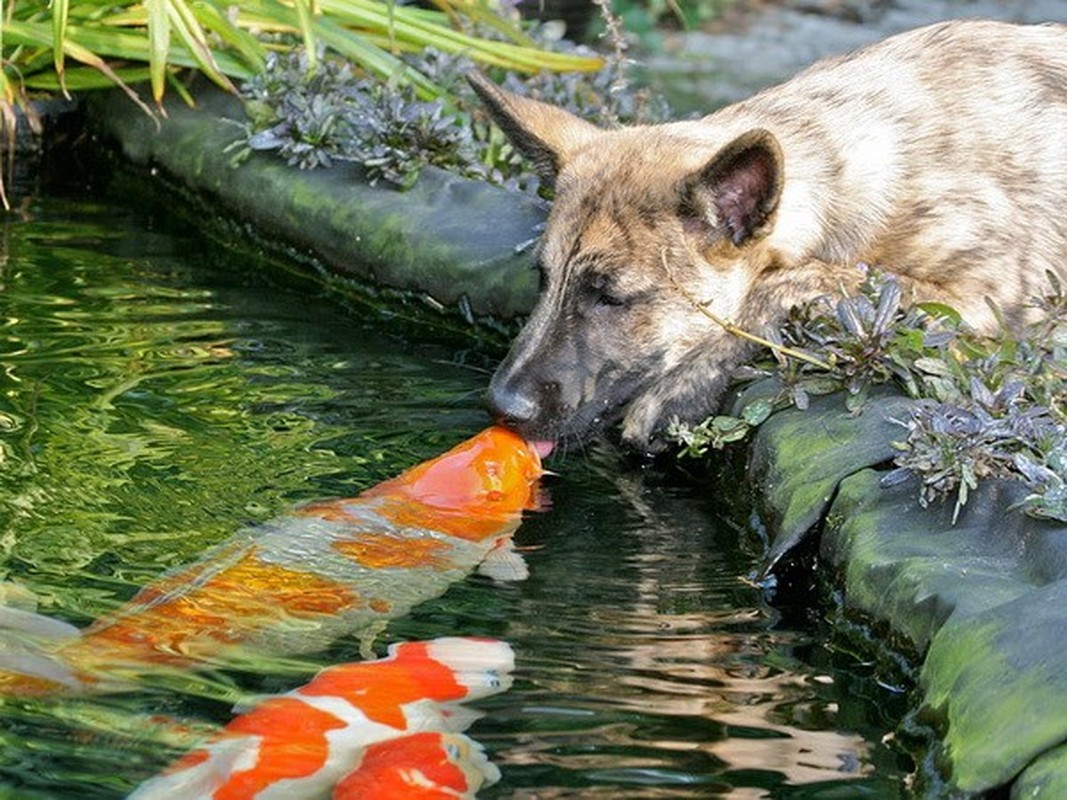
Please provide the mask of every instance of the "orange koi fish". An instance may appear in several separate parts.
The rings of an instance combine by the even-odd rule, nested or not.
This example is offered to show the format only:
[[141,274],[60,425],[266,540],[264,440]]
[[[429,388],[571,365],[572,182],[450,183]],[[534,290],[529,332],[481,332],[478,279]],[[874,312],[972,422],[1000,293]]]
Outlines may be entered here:
[[479,788],[499,780],[499,771],[486,757],[480,745],[462,734],[433,732],[428,731],[382,742],[368,747],[363,754],[359,766],[335,787],[332,796],[332,800],[461,800],[474,797]]
[[105,689],[154,665],[187,666],[225,656],[234,648],[247,647],[259,653],[296,653],[320,649],[344,634],[360,633],[365,649],[386,620],[403,614],[416,604],[439,595],[492,555],[505,558],[524,510],[536,507],[535,483],[543,472],[537,448],[503,427],[491,427],[450,450],[352,498],[309,504],[286,516],[248,529],[210,552],[195,565],[179,569],[138,593],[128,604],[55,647],[49,664],[36,653],[0,658],[0,693],[40,693],[64,689]]
[[327,667],[306,685],[287,693],[263,698],[249,711],[235,718],[211,741],[186,755],[163,773],[143,783],[130,796],[130,800],[260,800],[328,797],[370,800],[429,800],[433,798],[473,798],[478,788],[499,779],[499,772],[476,743],[458,732],[473,720],[472,712],[457,708],[457,704],[507,690],[515,658],[507,643],[486,639],[456,637],[393,645],[386,659]]

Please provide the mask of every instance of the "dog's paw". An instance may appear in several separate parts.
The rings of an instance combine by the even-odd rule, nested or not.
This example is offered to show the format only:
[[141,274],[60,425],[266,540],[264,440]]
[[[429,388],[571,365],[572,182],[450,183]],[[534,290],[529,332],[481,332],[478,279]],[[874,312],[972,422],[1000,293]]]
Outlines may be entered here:
[[662,432],[661,416],[662,404],[654,395],[646,394],[634,401],[627,410],[621,426],[621,435],[625,444],[640,452],[653,455],[666,449],[668,443],[661,437],[654,436],[657,431]]

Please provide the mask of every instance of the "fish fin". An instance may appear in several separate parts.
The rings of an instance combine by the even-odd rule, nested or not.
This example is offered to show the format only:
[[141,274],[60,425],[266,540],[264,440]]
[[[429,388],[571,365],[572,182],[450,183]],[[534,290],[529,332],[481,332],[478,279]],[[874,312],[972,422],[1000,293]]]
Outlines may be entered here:
[[17,645],[12,645],[0,638],[0,683],[5,693],[18,691],[19,683],[24,680],[41,681],[74,690],[82,690],[86,685],[75,673],[59,660],[45,653]]
[[33,640],[52,642],[60,642],[78,638],[82,635],[78,628],[67,623],[30,610],[0,605],[0,632],[17,634]]
[[499,582],[513,582],[525,580],[529,575],[529,569],[523,556],[517,551],[512,538],[508,536],[498,541],[486,555],[477,570],[480,574]]
[[35,612],[38,608],[38,600],[36,595],[28,588],[18,583],[6,581],[0,581],[0,607],[16,608],[23,611]]
[[180,760],[166,770],[142,783],[128,796],[127,800],[173,800],[177,798],[210,798],[231,774],[254,765],[258,752],[258,740],[254,737],[236,736],[217,739],[186,756],[187,764]]
[[437,712],[440,716],[442,727],[446,730],[452,732],[460,732],[467,729],[479,719],[485,716],[483,712],[473,709],[459,703],[444,703],[438,705]]
[[30,591],[14,584],[2,584],[0,597],[6,605],[0,605],[0,680],[6,693],[16,693],[20,686],[29,683],[42,682],[69,689],[79,690],[84,688],[84,683],[62,660],[50,652],[58,646],[79,638],[82,634],[77,627],[35,612],[36,599]]

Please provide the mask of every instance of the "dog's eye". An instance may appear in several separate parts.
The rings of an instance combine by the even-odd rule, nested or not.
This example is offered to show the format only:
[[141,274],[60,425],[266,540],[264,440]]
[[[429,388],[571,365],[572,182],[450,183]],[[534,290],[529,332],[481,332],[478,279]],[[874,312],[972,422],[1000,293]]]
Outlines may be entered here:
[[597,296],[596,303],[598,306],[617,307],[625,306],[627,304],[625,300],[610,293],[602,292]]
[[585,292],[589,302],[595,307],[622,307],[628,304],[626,299],[612,291],[612,284],[606,276],[598,274],[591,274],[586,281]]

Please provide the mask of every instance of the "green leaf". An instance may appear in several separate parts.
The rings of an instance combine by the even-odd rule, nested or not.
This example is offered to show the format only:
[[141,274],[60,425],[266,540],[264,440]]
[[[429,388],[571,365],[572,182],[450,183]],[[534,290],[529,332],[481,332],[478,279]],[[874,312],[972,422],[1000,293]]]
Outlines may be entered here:
[[198,67],[205,75],[222,88],[235,94],[237,90],[219,68],[204,31],[185,0],[165,0],[167,15],[175,33],[195,59]]
[[69,0],[51,0],[53,41],[52,45],[53,55],[53,62],[55,71],[61,91],[65,96],[69,97],[65,88],[63,79],[65,64],[63,44],[66,38],[66,31],[69,13]]
[[256,37],[240,27],[210,2],[194,2],[191,7],[196,18],[203,27],[214,34],[227,45],[237,52],[254,71],[260,72],[264,69],[266,50]]
[[[3,6],[0,0],[0,45],[8,66],[33,85],[64,87],[70,59],[90,65],[108,78],[106,82],[80,76],[79,86],[109,82],[123,86],[120,76],[133,66],[116,61],[147,63],[152,95],[158,104],[174,67],[195,67],[224,89],[233,91],[232,78],[244,79],[263,69],[267,47],[290,47],[289,35],[300,35],[313,65],[324,34],[332,39],[327,45],[380,77],[411,83],[423,98],[439,96],[442,90],[422,75],[403,66],[395,56],[398,51],[417,51],[429,45],[450,53],[463,53],[488,64],[529,72],[543,69],[593,71],[604,65],[599,57],[540,51],[518,25],[495,11],[487,0],[437,0],[445,12],[399,4],[392,0],[244,0],[236,4],[217,0],[121,0],[113,6],[97,0],[71,4],[70,0],[50,0],[49,6],[33,2]],[[457,29],[464,20],[477,22],[502,34],[506,41],[477,37]],[[5,74],[0,74],[0,98],[13,102],[13,89]]]
[[818,396],[829,394],[833,392],[838,391],[842,388],[842,384],[840,380],[836,378],[828,376],[815,376],[804,378],[799,384],[807,394]]
[[364,38],[348,30],[325,18],[320,18],[316,20],[317,33],[321,40],[342,55],[359,64],[371,72],[385,79],[395,79],[400,76],[413,85],[418,95],[424,99],[441,96],[445,91],[411,68],[399,59],[382,49],[367,43]]
[[309,72],[314,73],[317,67],[317,61],[318,57],[316,39],[313,23],[313,15],[311,5],[311,0],[294,0],[295,7],[305,51],[307,55]]
[[[65,84],[69,91],[85,91],[115,88],[114,80],[96,69],[80,66],[71,66],[65,72]],[[60,91],[58,79],[53,71],[44,71],[25,77],[25,87],[45,91]],[[150,76],[148,67],[139,67],[114,69],[113,74],[127,84],[133,84],[149,80]]]
[[767,419],[774,410],[774,406],[773,402],[767,399],[761,399],[748,404],[742,411],[742,419],[749,425],[754,427],[759,425]]
[[750,427],[746,421],[740,418],[723,415],[712,417],[710,428],[713,438],[713,446],[720,447],[727,443],[739,441],[745,438],[748,434]]
[[932,375],[946,377],[954,377],[955,373],[949,365],[942,359],[930,357],[920,357],[913,362],[915,368],[927,374]]
[[144,0],[147,13],[148,56],[150,80],[152,95],[158,106],[161,103],[165,86],[165,75],[170,47],[170,22],[167,10],[167,0]]
[[962,317],[958,311],[952,307],[946,304],[935,302],[922,302],[915,305],[927,314],[935,319],[945,319],[956,325],[962,324]]

